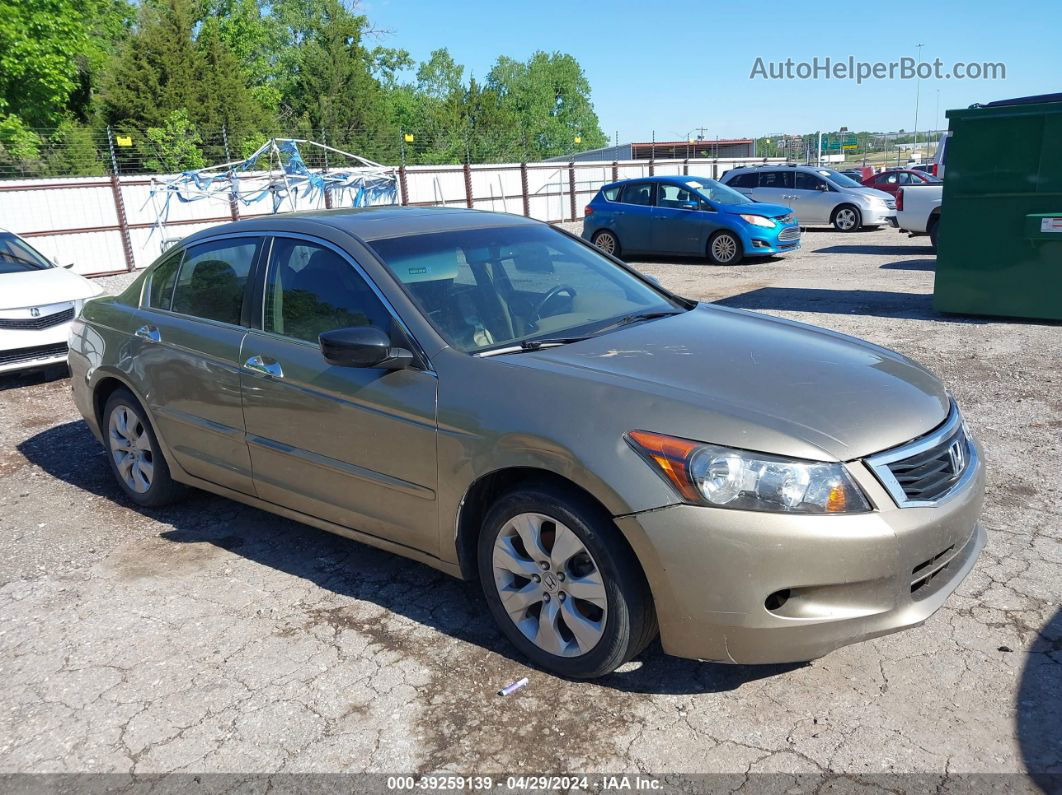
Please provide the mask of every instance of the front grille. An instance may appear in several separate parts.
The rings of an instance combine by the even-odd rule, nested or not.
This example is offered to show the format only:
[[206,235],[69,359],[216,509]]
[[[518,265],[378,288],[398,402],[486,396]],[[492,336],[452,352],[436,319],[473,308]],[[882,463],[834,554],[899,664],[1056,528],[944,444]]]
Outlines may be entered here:
[[975,450],[967,437],[957,408],[953,405],[948,418],[943,425],[931,433],[902,446],[870,457],[867,462],[871,469],[901,507],[911,507],[932,505],[953,490],[972,466]]
[[0,318],[0,330],[39,330],[52,327],[69,321],[74,318],[74,307],[44,316],[14,319]]
[[52,358],[66,355],[68,351],[67,343],[55,344],[8,350],[0,350],[0,365],[4,365]]
[[778,238],[781,241],[788,241],[800,239],[800,228],[795,226],[793,227],[787,227],[780,232]]

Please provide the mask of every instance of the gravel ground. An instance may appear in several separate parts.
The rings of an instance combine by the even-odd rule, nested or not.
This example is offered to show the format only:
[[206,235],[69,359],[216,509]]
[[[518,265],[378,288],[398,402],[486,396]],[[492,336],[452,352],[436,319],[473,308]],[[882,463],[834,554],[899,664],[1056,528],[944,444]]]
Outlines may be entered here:
[[[595,683],[569,683],[525,666],[493,628],[477,589],[411,562],[206,494],[194,493],[182,504],[162,510],[138,510],[120,498],[100,450],[72,406],[67,380],[43,382],[36,376],[0,380],[0,598],[0,772],[337,771],[570,772],[887,773],[1062,772],[1062,455],[1062,360],[1059,325],[938,316],[931,307],[934,256],[921,242],[883,230],[855,234],[809,231],[801,252],[724,269],[695,261],[637,261],[637,266],[682,294],[823,325],[894,348],[925,363],[949,384],[986,449],[990,475],[985,513],[989,543],[973,574],[923,627],[846,648],[806,665],[752,667],[705,664],[665,657],[655,645],[620,672]],[[531,684],[508,700],[496,697],[497,687],[527,675]]]

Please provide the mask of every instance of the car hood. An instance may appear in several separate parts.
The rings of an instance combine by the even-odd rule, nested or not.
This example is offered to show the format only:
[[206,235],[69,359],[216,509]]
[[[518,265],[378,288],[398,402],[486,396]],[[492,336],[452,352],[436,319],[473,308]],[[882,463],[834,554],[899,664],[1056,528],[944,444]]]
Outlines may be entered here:
[[951,401],[939,380],[920,365],[895,352],[838,333],[761,314],[713,305],[702,305],[680,315],[639,324],[576,343],[505,357],[514,366],[551,370],[557,374],[591,379],[608,384],[609,403],[601,410],[616,413],[619,425],[746,449],[820,460],[853,460],[925,434],[946,419]]
[[96,285],[84,278],[68,270],[56,267],[8,274],[0,274],[0,309],[6,309],[42,306],[92,297],[101,294],[102,290]]
[[896,198],[890,193],[873,188],[864,186],[860,186],[859,188],[846,188],[853,193],[863,194],[870,197],[874,197],[885,200],[893,200]]
[[726,205],[718,205],[719,209],[724,212],[732,214],[752,214],[770,217],[776,217],[794,213],[792,208],[780,205],[754,202],[750,202],[746,204]]

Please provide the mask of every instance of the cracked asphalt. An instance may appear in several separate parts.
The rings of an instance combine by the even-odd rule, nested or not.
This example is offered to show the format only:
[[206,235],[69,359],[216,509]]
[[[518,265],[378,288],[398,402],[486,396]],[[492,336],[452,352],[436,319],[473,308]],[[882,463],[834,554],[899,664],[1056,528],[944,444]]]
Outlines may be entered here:
[[[475,584],[462,583],[406,560],[201,492],[166,510],[140,510],[122,499],[98,446],[72,406],[67,379],[45,381],[33,374],[0,382],[0,772],[343,772],[566,773],[600,771],[663,773],[1062,773],[1062,330],[1058,324],[939,316],[930,307],[934,258],[923,242],[887,229],[849,235],[811,230],[796,255],[722,269],[694,261],[640,261],[635,264],[681,294],[824,325],[900,350],[936,371],[954,392],[988,457],[987,548],[972,574],[925,626],[840,650],[806,665],[732,667],[668,658],[656,644],[619,672],[597,682],[568,682],[526,666],[494,628]],[[512,697],[498,698],[496,689],[525,675],[531,683]]]

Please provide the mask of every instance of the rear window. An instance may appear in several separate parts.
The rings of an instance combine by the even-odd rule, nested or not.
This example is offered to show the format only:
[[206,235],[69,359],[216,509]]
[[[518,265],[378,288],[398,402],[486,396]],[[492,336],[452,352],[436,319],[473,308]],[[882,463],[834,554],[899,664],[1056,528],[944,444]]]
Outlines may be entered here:
[[234,325],[240,324],[244,291],[251,267],[257,255],[261,238],[235,238],[211,242],[190,247],[187,251],[173,292],[172,311],[182,314]]
[[148,294],[148,306],[152,308],[170,310],[173,288],[180,262],[184,251],[180,251],[162,262],[153,269],[151,273]]
[[793,188],[793,171],[761,171],[759,174],[759,181],[758,186],[761,188],[784,188],[788,189]]
[[616,187],[607,188],[602,190],[602,193],[608,201],[617,201],[619,195],[620,189],[617,185]]

